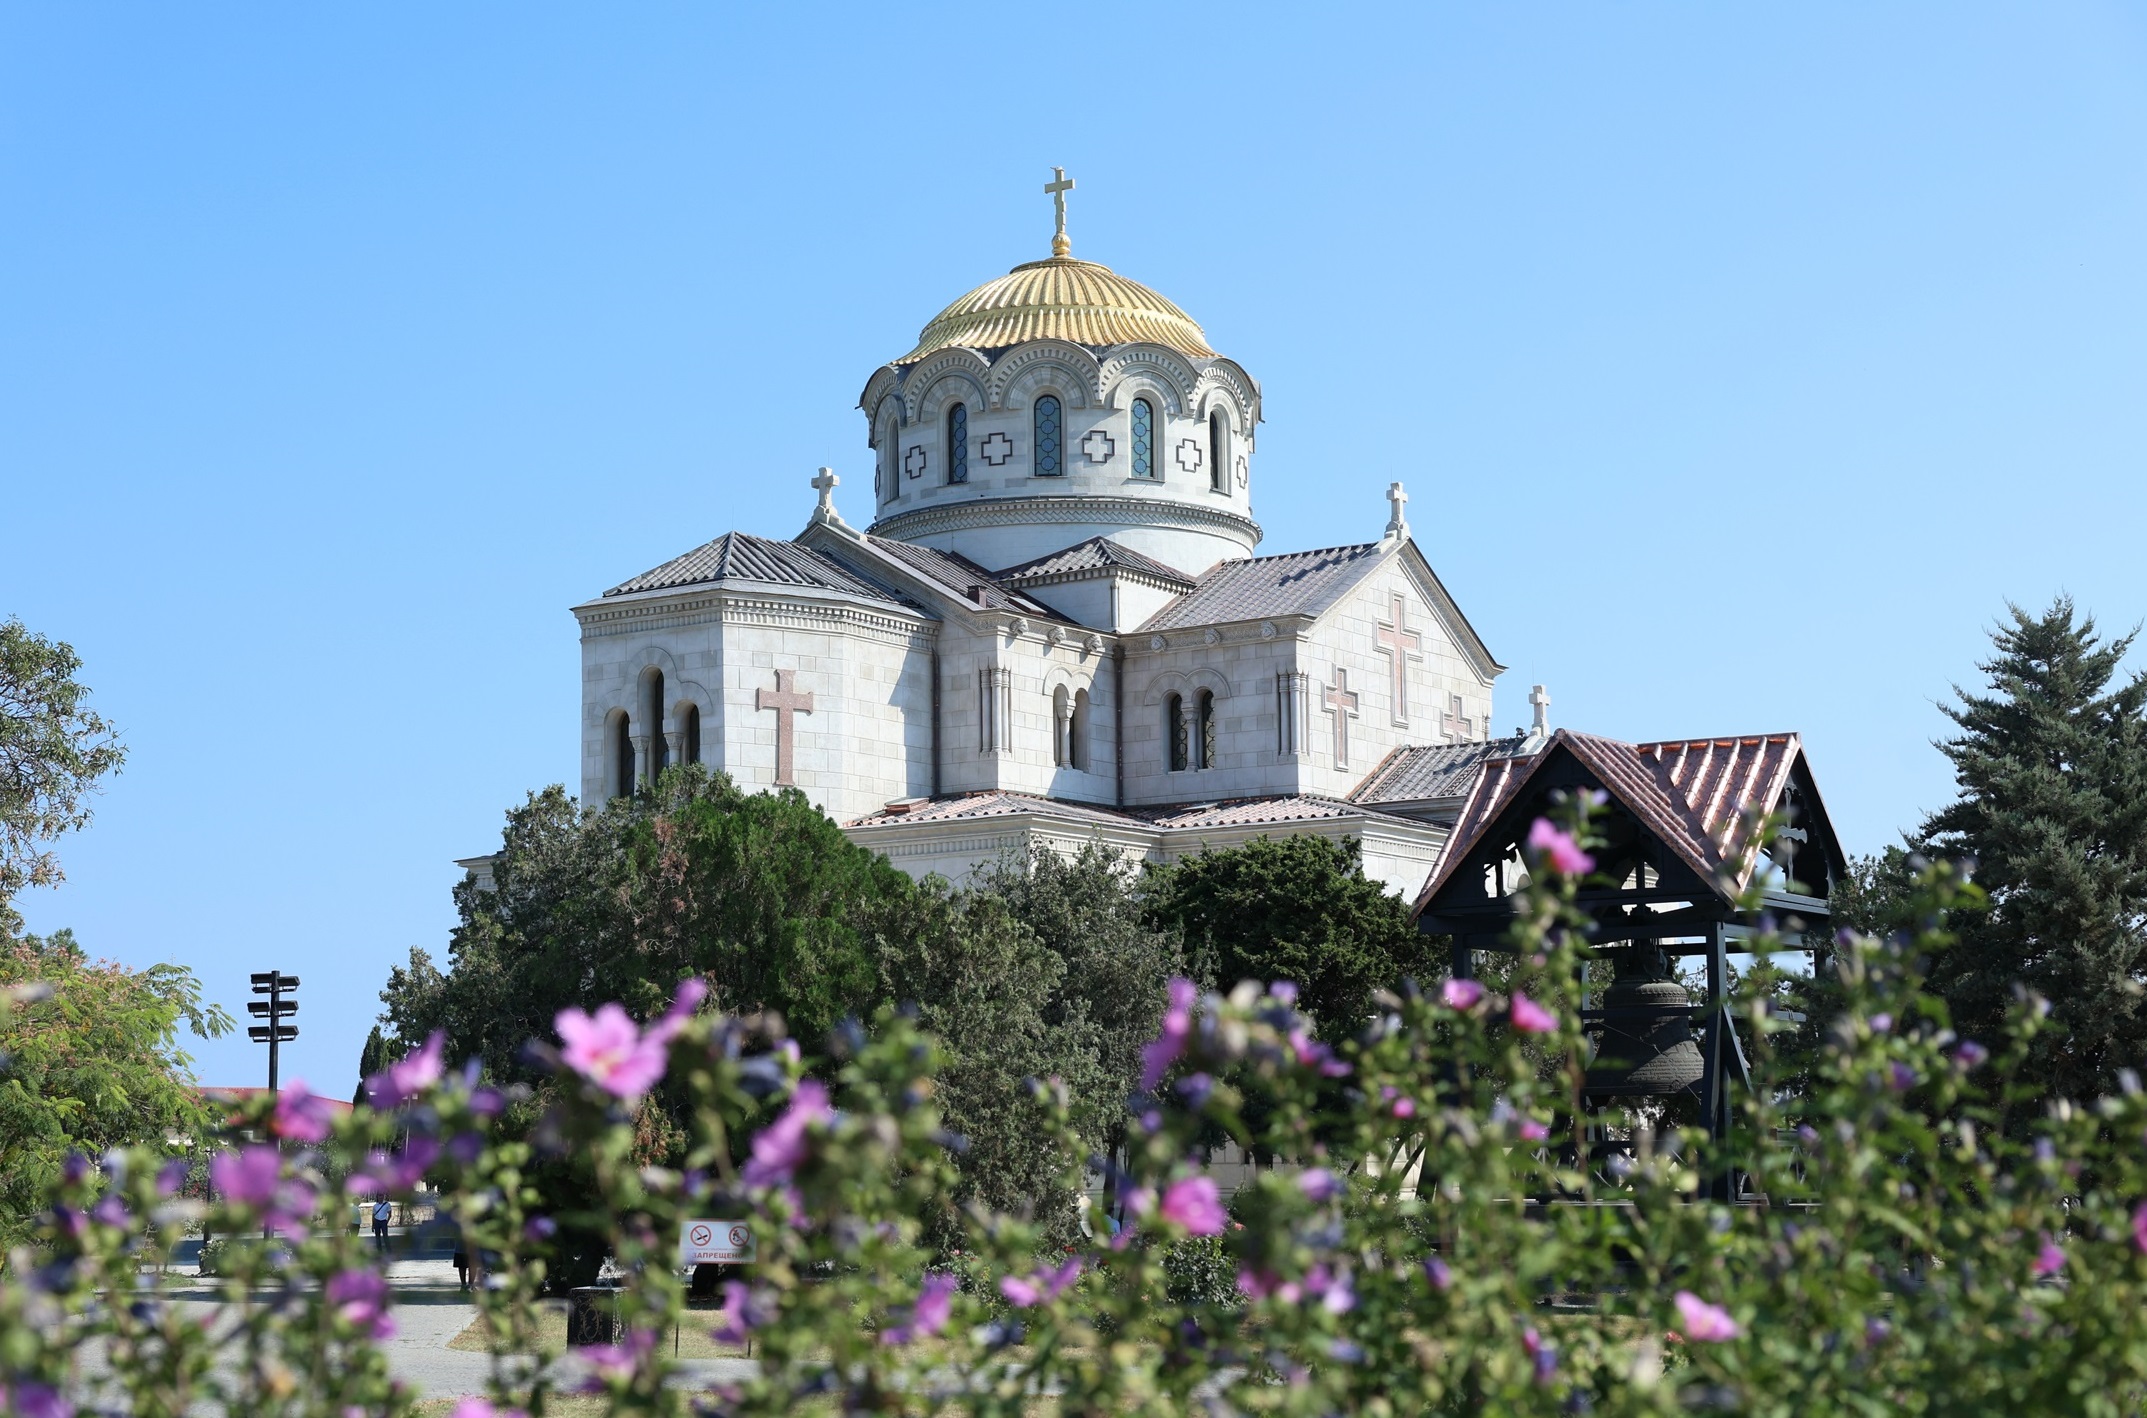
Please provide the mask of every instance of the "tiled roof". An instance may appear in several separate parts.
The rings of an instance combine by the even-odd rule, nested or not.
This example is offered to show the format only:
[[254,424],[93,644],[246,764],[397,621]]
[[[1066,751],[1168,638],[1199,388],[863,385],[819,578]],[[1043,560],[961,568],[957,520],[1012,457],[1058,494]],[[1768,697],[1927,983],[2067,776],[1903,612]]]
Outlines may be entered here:
[[1201,575],[1195,588],[1164,606],[1140,628],[1146,632],[1281,615],[1317,615],[1329,607],[1374,568],[1391,543],[1374,543],[1223,562]]
[[1196,585],[1196,578],[1101,535],[995,574],[1001,581],[1014,582],[1093,571],[1125,569],[1189,589]]
[[897,561],[951,595],[981,609],[1000,610],[1070,624],[1067,618],[1031,596],[1000,586],[993,578],[993,574],[966,557],[913,543],[881,537],[866,538],[871,547]]
[[1101,825],[1146,827],[1165,830],[1208,829],[1365,818],[1422,825],[1377,809],[1309,795],[1243,798],[1210,802],[1115,809],[1014,792],[996,791],[956,795],[912,804],[899,811],[884,809],[844,824],[850,826],[893,823],[971,821],[1028,814],[1042,814]]
[[1747,809],[1755,816],[1773,812],[1780,803],[1803,747],[1797,734],[1777,734],[1632,744],[1560,728],[1537,755],[1490,761],[1457,822],[1449,846],[1419,899],[1420,906],[1432,898],[1481,837],[1522,793],[1537,770],[1563,748],[1571,752],[1615,797],[1705,881],[1727,880],[1732,891],[1742,889],[1757,864],[1747,830]]
[[1483,764],[1494,759],[1513,756],[1521,752],[1528,739],[1524,733],[1485,741],[1399,747],[1391,752],[1349,795],[1349,802],[1372,805],[1396,802],[1417,802],[1465,796],[1473,786]]
[[604,592],[605,597],[726,580],[737,580],[817,588],[899,605],[906,604],[900,596],[863,578],[827,556],[797,544],[733,531]]

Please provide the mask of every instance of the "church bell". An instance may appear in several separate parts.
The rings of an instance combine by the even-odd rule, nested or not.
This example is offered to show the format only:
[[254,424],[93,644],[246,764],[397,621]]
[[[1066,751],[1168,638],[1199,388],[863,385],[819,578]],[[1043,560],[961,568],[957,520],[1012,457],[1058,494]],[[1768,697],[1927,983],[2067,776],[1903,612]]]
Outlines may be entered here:
[[1585,1076],[1584,1093],[1597,1097],[1660,1096],[1699,1091],[1705,1063],[1690,1029],[1690,998],[1685,988],[1663,970],[1661,951],[1651,943],[1640,943],[1611,955],[1616,973],[1602,1004],[1598,1047]]

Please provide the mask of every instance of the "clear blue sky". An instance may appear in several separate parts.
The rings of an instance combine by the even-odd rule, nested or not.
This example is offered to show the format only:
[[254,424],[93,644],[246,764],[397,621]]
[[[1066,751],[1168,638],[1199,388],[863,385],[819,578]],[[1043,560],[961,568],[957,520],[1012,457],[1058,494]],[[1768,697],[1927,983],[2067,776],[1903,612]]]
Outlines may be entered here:
[[[1376,537],[1388,480],[1407,482],[1417,537],[1508,671],[1498,727],[1524,722],[1528,684],[1549,682],[1557,722],[1629,738],[1800,729],[1851,849],[1874,850],[1948,794],[1936,703],[1971,670],[2008,598],[2038,607],[2063,590],[2121,629],[2147,610],[2147,7],[1948,4],[771,8],[749,15],[707,6],[0,6],[0,610],[73,644],[133,756],[63,856],[72,880],[21,902],[35,929],[71,925],[94,953],[190,963],[236,1009],[249,971],[278,965],[306,979],[286,1072],[346,1092],[384,974],[413,944],[444,952],[455,858],[488,850],[510,802],[576,772],[577,637],[567,606],[728,528],[788,536],[804,524],[815,465],[834,464],[855,515],[868,477],[857,392],[944,302],[1047,248],[1049,165],[1071,169],[1074,249],[1170,294],[1265,385],[1254,500],[1272,552]],[[206,1080],[258,1082],[262,1051],[235,1039],[198,1050]]]

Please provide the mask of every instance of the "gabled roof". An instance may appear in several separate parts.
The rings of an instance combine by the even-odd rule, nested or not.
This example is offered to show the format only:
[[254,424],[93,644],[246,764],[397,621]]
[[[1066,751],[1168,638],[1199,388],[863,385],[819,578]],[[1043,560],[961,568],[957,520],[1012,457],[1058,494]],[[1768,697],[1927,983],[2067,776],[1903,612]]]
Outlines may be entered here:
[[1038,813],[1098,825],[1176,830],[1215,829],[1328,820],[1373,819],[1422,828],[1424,824],[1379,810],[1312,795],[1289,795],[1117,809],[1010,791],[986,791],[960,794],[887,808],[843,824],[849,826],[978,820]]
[[951,597],[975,608],[1010,612],[1044,620],[1073,624],[1068,618],[1018,589],[1008,589],[995,582],[993,574],[966,557],[917,544],[881,537],[866,536],[861,539],[871,549],[888,557]]
[[[1428,904],[1485,836],[1549,764],[1568,753],[1687,866],[1726,895],[1742,890],[1758,865],[1748,824],[1778,809],[1800,767],[1808,779],[1800,737],[1792,733],[1632,744],[1562,728],[1535,755],[1489,761],[1458,820],[1446,851],[1418,899],[1418,911]],[[1822,839],[1813,845],[1838,860],[1840,853],[1813,789],[1811,805],[1817,818]]]
[[895,592],[869,581],[826,555],[792,542],[779,541],[732,531],[602,593],[606,597],[730,580],[821,589],[897,605],[909,604]]
[[1379,564],[1390,543],[1373,543],[1222,562],[1202,575],[1193,589],[1165,605],[1139,629],[1151,631],[1287,615],[1315,616],[1332,606]]
[[1349,802],[1366,805],[1462,798],[1470,792],[1484,763],[1520,754],[1529,737],[1523,733],[1490,740],[1433,745],[1407,745],[1394,749],[1348,796]]
[[1184,589],[1192,589],[1197,578],[1103,536],[1099,536],[996,573],[998,580],[1011,583],[1036,583],[1051,578],[1076,578],[1083,574],[1124,570]]

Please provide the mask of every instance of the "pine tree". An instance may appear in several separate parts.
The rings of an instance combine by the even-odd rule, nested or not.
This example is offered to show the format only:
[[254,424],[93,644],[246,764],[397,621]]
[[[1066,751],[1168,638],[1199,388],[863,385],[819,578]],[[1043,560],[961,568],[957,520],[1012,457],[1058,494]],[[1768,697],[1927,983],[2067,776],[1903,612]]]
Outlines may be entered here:
[[2058,1094],[2085,1098],[2107,1088],[2114,1069],[2147,1065],[2147,1016],[2139,977],[2147,952],[2147,675],[2135,674],[2114,690],[2110,687],[2134,636],[2099,643],[2092,616],[2075,621],[2074,604],[2061,596],[2040,619],[2011,606],[2012,623],[1993,632],[1996,655],[1978,667],[1989,677],[1988,695],[1955,689],[1960,702],[1945,709],[1961,732],[1939,745],[1954,764],[1959,797],[1923,824],[1923,852],[1975,860],[1975,879],[1989,895],[1988,907],[1955,923],[1961,941],[1933,970],[1961,1033],[1993,1039],[2018,981],[2052,1001],[2055,1027],[2045,1032],[2034,1075]]

